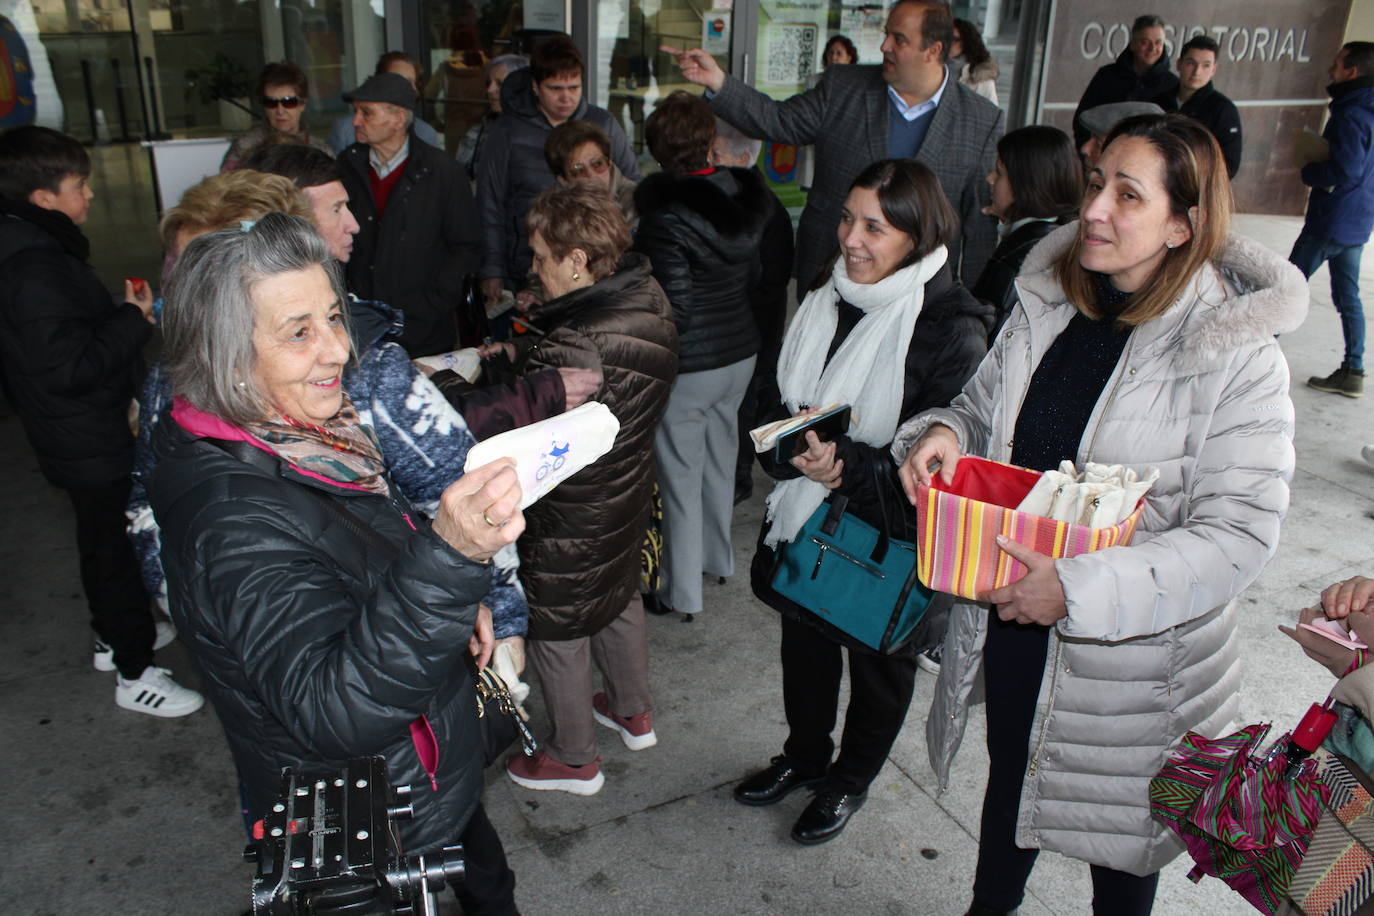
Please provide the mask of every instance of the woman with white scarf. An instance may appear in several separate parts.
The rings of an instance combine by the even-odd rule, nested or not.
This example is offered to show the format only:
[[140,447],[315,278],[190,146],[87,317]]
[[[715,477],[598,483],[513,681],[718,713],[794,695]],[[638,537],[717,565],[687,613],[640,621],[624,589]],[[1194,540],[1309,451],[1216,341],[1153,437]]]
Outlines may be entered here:
[[[840,250],[805,298],[787,331],[778,367],[779,418],[836,402],[853,406],[849,433],[825,444],[807,432],[808,450],[788,464],[773,465],[768,454],[759,456],[770,474],[779,480],[771,495],[752,570],[755,595],[782,614],[783,696],[789,731],[782,753],[735,788],[736,801],[753,806],[774,804],[798,787],[815,787],[817,793],[791,830],[795,841],[817,844],[835,837],[863,803],[902,725],[913,694],[919,639],[886,656],[845,637],[773,590],[770,582],[779,556],[831,489],[849,497],[849,511],[907,541],[914,538],[914,516],[902,494],[888,449],[901,419],[952,400],[983,359],[992,311],[961,287],[948,261],[947,241],[958,237],[958,222],[931,170],[912,160],[884,160],[868,166],[852,184],[836,231]],[[839,755],[831,762],[844,648],[849,648],[851,694]]]

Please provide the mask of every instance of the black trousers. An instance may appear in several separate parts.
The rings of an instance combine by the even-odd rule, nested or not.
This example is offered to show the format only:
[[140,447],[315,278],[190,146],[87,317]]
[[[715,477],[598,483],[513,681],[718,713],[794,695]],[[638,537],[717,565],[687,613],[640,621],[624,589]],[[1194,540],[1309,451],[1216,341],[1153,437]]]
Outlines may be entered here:
[[518,912],[514,900],[515,877],[508,865],[502,842],[486,814],[483,806],[478,804],[460,838],[464,848],[466,871],[464,880],[453,888],[465,916],[515,916]]
[[[988,784],[983,805],[974,893],[974,902],[995,910],[1010,911],[1019,906],[1039,850],[1019,848],[1014,841],[1022,786],[1029,760],[1030,734],[1047,657],[1049,629],[1042,626],[1001,622],[993,608],[984,653],[983,668],[986,688],[987,746],[990,760]],[[1147,916],[1151,911],[1158,881],[1158,872],[1142,877],[1093,864],[1091,868],[1094,913],[1103,916]]]
[[115,665],[124,678],[137,678],[153,660],[153,647],[156,635],[149,597],[142,583],[135,554],[127,534],[125,510],[131,486],[129,478],[108,484],[66,489],[75,513],[80,576],[91,616],[91,625],[100,639],[112,648]]
[[834,743],[831,736],[836,724],[844,649],[814,628],[783,615],[781,653],[785,713],[789,730],[783,754],[802,769],[827,774],[827,786],[850,794],[865,792],[880,770],[902,726],[914,692],[916,653],[908,648],[887,657],[849,650],[851,697],[846,713],[839,755],[831,764]]

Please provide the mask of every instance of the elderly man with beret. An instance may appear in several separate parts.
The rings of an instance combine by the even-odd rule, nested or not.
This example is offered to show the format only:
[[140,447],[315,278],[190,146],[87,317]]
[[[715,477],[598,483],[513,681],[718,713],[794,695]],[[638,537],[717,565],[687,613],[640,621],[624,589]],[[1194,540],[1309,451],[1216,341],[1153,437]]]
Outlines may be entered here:
[[356,142],[340,153],[339,161],[350,204],[360,226],[347,267],[348,289],[362,298],[384,301],[405,311],[405,326],[400,341],[413,358],[452,350],[456,344],[455,306],[461,299],[465,274],[476,274],[481,256],[481,241],[470,186],[458,165],[442,151],[417,140],[413,131],[415,88],[406,78],[393,72],[373,75],[343,98],[352,105]]

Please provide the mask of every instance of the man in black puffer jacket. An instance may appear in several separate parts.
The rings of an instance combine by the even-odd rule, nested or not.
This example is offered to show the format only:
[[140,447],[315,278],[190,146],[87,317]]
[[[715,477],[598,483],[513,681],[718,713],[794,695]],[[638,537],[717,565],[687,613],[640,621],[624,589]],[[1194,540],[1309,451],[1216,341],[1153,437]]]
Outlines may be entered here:
[[1090,135],[1079,122],[1081,112],[1109,103],[1128,101],[1149,101],[1162,94],[1176,91],[1179,79],[1169,68],[1169,61],[1164,52],[1164,22],[1159,16],[1142,14],[1132,24],[1130,43],[1113,63],[1105,65],[1098,70],[1086,88],[1075,112],[1073,124],[1075,147],[1081,147]]
[[552,36],[535,47],[529,68],[511,73],[501,87],[501,116],[492,125],[486,139],[477,177],[477,204],[481,217],[485,248],[481,272],[483,293],[489,301],[499,298],[504,287],[518,292],[528,286],[532,256],[525,230],[526,218],[536,196],[557,182],[544,156],[545,143],[554,128],[569,121],[588,121],[599,127],[609,140],[613,162],[627,180],[638,181],[640,176],[632,148],[621,126],[605,109],[589,104],[583,94],[584,62],[578,49],[568,36]]
[[730,535],[739,408],[752,374],[761,341],[751,306],[758,288],[768,285],[785,287],[791,265],[777,258],[765,263],[759,254],[764,231],[780,206],[755,169],[709,167],[708,155],[715,132],[715,117],[704,100],[678,91],[660,103],[646,123],[646,140],[665,171],[642,180],[636,192],[636,208],[641,217],[634,248],[648,255],[655,276],[671,303],[679,338],[679,373],[654,442],[664,506],[664,558],[659,602],[662,612],[677,610],[690,615],[702,611],[701,573],[724,577],[734,573]]
[[79,227],[89,215],[89,157],[77,140],[47,128],[27,125],[0,135],[0,358],[5,392],[23,424],[44,476],[67,493],[74,509],[81,578],[97,639],[95,661],[98,670],[118,669],[116,701],[121,707],[162,717],[185,716],[203,705],[200,695],[177,684],[152,664],[157,630],[125,525],[134,447],[128,412],[143,372],[142,349],[151,336],[152,294],[126,280],[124,303],[116,305],[88,263],[89,243]]

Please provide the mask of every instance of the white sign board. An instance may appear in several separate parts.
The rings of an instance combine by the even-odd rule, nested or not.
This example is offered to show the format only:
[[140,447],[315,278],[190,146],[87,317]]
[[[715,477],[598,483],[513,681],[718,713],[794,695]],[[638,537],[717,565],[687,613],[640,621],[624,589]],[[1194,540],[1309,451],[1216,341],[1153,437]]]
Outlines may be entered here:
[[142,142],[142,146],[150,151],[158,192],[159,211],[164,213],[179,203],[182,195],[186,190],[206,177],[219,173],[221,162],[230,145],[230,138],[206,138],[201,139]]

